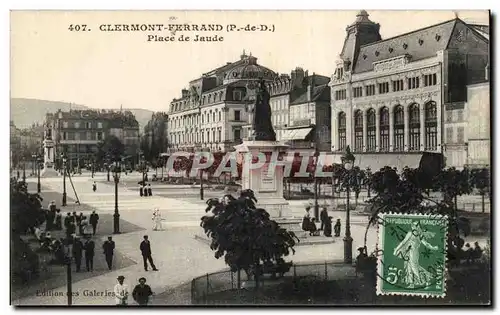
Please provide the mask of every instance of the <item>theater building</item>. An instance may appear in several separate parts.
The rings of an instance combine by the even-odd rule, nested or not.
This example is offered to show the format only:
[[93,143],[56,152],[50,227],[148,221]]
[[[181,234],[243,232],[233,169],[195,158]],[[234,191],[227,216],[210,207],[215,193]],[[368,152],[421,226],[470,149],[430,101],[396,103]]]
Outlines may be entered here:
[[[483,82],[489,58],[489,40],[484,34],[485,30],[484,26],[470,25],[458,18],[383,40],[380,34],[380,25],[371,21],[367,12],[361,9],[353,23],[346,28],[346,36],[340,56],[336,63],[336,70],[330,81],[331,93],[332,140],[331,147],[335,160],[340,163],[340,156],[348,145],[356,156],[356,165],[378,169],[386,164],[401,168],[405,166],[416,167],[423,151],[444,153],[446,157],[446,143],[445,132],[447,125],[452,122],[447,120],[448,112],[463,108],[467,98],[467,86]],[[465,146],[461,146],[460,150],[465,152]]]

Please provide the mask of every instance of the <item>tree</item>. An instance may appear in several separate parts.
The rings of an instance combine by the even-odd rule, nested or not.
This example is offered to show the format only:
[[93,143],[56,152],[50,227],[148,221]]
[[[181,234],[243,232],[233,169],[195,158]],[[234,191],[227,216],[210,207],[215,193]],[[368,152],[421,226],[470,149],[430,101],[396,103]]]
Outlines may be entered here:
[[468,186],[467,174],[465,170],[461,171],[457,170],[457,169],[453,167],[441,171],[435,179],[434,184],[433,191],[442,191],[445,202],[454,202],[454,208],[456,212],[458,210],[457,205],[457,197],[462,195],[472,193],[469,184]]
[[165,152],[168,147],[169,142],[167,132],[166,133],[167,128],[168,116],[165,112],[154,112],[151,118],[148,122],[144,127],[144,131],[143,136],[141,139],[141,149],[144,154],[144,158],[156,169],[160,165],[157,161],[161,153]]
[[252,274],[255,279],[257,288],[262,270],[262,265],[286,266],[283,257],[295,252],[294,247],[299,240],[294,233],[280,227],[276,221],[270,219],[270,214],[263,209],[255,207],[257,201],[252,190],[243,190],[237,200],[230,195],[224,196],[222,202],[217,198],[213,198],[207,201],[206,212],[211,214],[201,217],[201,226],[208,237],[212,239],[210,248],[215,251],[215,258],[224,257],[226,264],[230,267],[232,272],[238,272],[238,288],[240,280],[240,271],[244,270],[250,280]]
[[125,148],[123,144],[120,139],[113,135],[109,135],[106,139],[98,144],[97,163],[100,164],[107,163],[109,164],[114,161],[121,160],[124,153]]
[[475,170],[471,171],[471,182],[473,187],[479,190],[479,192],[482,198],[482,211],[484,214],[485,210],[485,196],[489,189],[490,185],[489,172],[487,168],[482,168],[484,169]]
[[10,204],[11,226],[11,231],[13,235],[21,235],[27,232],[28,230],[32,230],[43,223],[45,219],[45,215],[42,206],[42,197],[38,194],[28,193],[27,184],[14,178],[12,178],[10,182]]

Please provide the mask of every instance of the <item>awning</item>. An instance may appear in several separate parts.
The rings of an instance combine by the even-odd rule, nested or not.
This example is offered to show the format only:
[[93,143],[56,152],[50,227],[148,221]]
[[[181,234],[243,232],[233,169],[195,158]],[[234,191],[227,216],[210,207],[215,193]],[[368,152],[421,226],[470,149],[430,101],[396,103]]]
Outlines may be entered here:
[[282,140],[286,141],[295,140],[304,140],[311,131],[314,128],[299,128],[301,129],[296,129],[284,130],[282,137]]

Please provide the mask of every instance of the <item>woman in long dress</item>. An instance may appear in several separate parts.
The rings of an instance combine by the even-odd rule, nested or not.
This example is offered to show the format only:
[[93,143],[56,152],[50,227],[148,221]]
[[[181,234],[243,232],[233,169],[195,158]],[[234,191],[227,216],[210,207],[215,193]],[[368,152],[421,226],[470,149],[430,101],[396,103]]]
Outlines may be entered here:
[[162,229],[162,220],[160,210],[157,208],[156,208],[153,213],[153,219],[152,217],[153,223],[153,231],[163,230]]
[[430,281],[433,277],[432,274],[419,264],[420,252],[420,246],[422,245],[426,247],[430,250],[436,250],[439,248],[430,244],[427,240],[433,237],[435,233],[423,231],[418,222],[413,222],[411,229],[406,235],[402,242],[394,249],[393,255],[404,260],[403,275],[402,281],[408,288],[423,287],[430,285]]

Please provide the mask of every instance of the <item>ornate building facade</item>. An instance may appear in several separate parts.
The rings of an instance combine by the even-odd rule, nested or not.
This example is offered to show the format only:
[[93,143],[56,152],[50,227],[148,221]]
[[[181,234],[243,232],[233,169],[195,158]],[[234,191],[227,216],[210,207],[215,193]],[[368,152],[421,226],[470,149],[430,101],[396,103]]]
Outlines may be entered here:
[[233,150],[234,145],[241,143],[244,136],[244,127],[248,124],[249,118],[248,114],[249,106],[254,100],[256,83],[261,77],[266,81],[273,81],[276,75],[273,71],[258,64],[255,57],[243,53],[238,61],[229,63],[213,70],[190,82],[187,90],[183,88],[181,98],[172,100],[168,113],[168,122],[169,142],[171,146],[170,151],[191,151],[206,149],[213,151],[228,151]]
[[385,165],[391,165],[401,168],[405,166],[416,167],[423,151],[446,153],[445,138],[444,131],[447,123],[445,119],[447,112],[453,110],[467,99],[467,85],[484,81],[484,71],[489,59],[489,41],[476,28],[467,24],[458,18],[388,39],[382,40],[380,33],[380,25],[369,20],[367,12],[363,10],[357,14],[356,21],[346,28],[347,33],[336,69],[331,81],[332,149],[336,161],[340,163],[340,157],[348,144],[357,156],[356,165],[377,169]]
[[56,164],[60,164],[60,157],[63,152],[66,155],[71,166],[81,167],[90,162],[97,152],[99,143],[103,141],[110,135],[116,136],[125,145],[126,155],[135,155],[136,151],[139,146],[139,125],[134,115],[130,111],[94,110],[72,110],[66,113],[60,110],[55,113],[46,114],[45,127],[46,125],[45,138],[52,140],[54,144],[54,156]]

